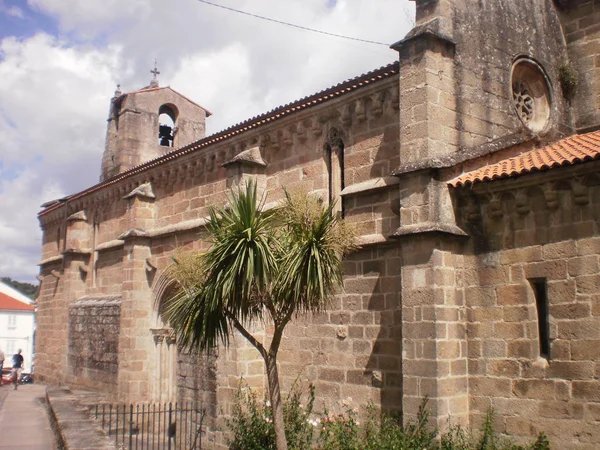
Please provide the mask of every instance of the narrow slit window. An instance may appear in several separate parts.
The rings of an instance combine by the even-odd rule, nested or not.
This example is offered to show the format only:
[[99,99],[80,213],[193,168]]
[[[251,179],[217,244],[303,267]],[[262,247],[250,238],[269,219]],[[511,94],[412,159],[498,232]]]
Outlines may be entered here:
[[334,128],[329,131],[328,141],[325,146],[326,156],[326,162],[328,173],[328,197],[329,203],[335,202],[335,207],[334,211],[344,217],[345,213],[343,199],[341,193],[345,186],[344,177],[345,179],[344,168],[344,144],[337,129]]
[[534,292],[538,323],[538,329],[540,356],[549,360],[551,359],[550,336],[550,331],[549,308],[547,293],[547,283],[546,279],[536,279],[530,281]]

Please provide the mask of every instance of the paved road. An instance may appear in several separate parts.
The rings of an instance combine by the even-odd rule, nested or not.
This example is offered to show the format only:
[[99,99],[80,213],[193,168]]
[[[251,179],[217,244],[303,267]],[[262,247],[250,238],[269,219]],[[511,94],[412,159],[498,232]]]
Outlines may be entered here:
[[0,386],[0,449],[33,450],[56,450],[55,439],[49,422],[45,407],[39,400],[45,397],[46,385],[34,384],[21,385],[16,392],[12,386]]

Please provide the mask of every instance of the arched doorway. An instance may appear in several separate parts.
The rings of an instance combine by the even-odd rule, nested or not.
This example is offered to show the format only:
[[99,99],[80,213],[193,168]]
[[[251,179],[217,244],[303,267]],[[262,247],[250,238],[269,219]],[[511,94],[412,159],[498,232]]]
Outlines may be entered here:
[[171,278],[164,273],[157,279],[153,292],[153,310],[152,327],[150,331],[152,334],[154,345],[153,354],[154,368],[151,381],[152,383],[152,400],[158,402],[175,402],[177,395],[177,346],[174,331],[164,319],[164,309],[166,300],[172,296],[175,290],[175,285]]

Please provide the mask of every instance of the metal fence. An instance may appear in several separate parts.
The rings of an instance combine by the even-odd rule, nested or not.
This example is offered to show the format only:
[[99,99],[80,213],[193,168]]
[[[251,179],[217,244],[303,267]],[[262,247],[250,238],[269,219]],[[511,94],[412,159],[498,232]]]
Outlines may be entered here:
[[117,447],[129,450],[202,450],[202,427],[205,414],[204,410],[192,407],[192,403],[165,403],[163,404],[99,404],[91,407],[91,411],[95,418],[110,437],[115,439]]

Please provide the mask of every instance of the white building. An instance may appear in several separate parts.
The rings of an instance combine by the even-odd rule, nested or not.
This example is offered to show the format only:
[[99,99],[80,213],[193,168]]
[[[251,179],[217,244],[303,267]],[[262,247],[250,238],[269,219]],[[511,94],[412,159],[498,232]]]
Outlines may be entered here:
[[12,367],[12,356],[21,348],[24,359],[24,371],[29,373],[32,369],[32,363],[34,352],[35,310],[31,300],[26,296],[5,283],[0,282],[0,347],[4,352],[6,356],[4,367]]

